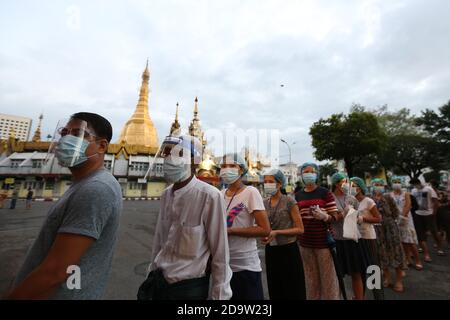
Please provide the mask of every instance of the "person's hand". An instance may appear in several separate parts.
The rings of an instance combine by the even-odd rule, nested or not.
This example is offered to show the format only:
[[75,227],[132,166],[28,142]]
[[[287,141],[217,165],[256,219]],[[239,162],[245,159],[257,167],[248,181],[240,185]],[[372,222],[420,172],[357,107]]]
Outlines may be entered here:
[[360,224],[362,224],[364,221],[364,215],[360,214],[361,215],[358,215],[357,219],[357,223]]
[[350,210],[350,209],[354,209],[354,208],[351,204],[347,204],[344,209],[344,215],[347,215]]
[[317,207],[313,209],[312,213],[314,218],[321,221],[325,221],[329,219],[329,216],[326,211],[324,211],[318,207]]
[[408,217],[403,215],[400,215],[399,218],[399,225],[402,225],[403,226],[407,224],[408,222]]
[[272,230],[269,235],[270,236],[264,237],[262,239],[262,244],[265,245],[266,245],[272,242],[276,236],[277,235],[277,231],[276,230]]

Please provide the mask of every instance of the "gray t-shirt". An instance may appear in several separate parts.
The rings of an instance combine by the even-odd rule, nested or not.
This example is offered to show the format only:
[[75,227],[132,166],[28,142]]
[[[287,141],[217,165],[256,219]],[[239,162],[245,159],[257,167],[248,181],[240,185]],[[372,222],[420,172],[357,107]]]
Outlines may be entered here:
[[[337,196],[333,193],[338,211],[342,213],[345,218],[344,210],[347,205],[351,205],[354,209],[358,210],[358,202],[356,198],[352,196],[349,195]],[[343,236],[343,232],[344,220],[341,220],[336,222],[336,221],[331,223],[333,238],[336,240],[346,240]]]
[[[279,201],[275,207],[272,207],[270,201],[270,196],[264,200],[264,204],[271,226],[272,230],[284,230],[294,228],[294,223],[291,214],[292,207],[296,205],[295,200],[288,196],[282,195]],[[289,244],[298,240],[296,235],[291,236],[279,235],[276,238],[276,245],[284,245]]]
[[105,170],[99,170],[80,181],[75,183],[67,190],[63,196],[50,210],[37,238],[29,251],[23,264],[15,280],[14,286],[20,284],[46,257],[58,233],[67,233],[81,235],[93,238],[96,240],[82,257],[79,263],[81,278],[81,289],[68,289],[66,282],[62,283],[50,299],[72,299],[76,300],[87,299],[101,299],[104,292],[110,272],[122,207],[122,195],[120,185],[111,173]]

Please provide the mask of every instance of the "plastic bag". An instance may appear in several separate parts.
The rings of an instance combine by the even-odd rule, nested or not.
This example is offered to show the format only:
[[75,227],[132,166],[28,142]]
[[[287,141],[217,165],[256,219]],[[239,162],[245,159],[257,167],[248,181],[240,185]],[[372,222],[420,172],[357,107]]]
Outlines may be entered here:
[[358,227],[357,221],[358,215],[358,211],[356,210],[352,207],[351,206],[347,214],[344,219],[343,230],[343,237],[346,239],[355,240],[353,241],[358,242],[358,240],[361,236]]

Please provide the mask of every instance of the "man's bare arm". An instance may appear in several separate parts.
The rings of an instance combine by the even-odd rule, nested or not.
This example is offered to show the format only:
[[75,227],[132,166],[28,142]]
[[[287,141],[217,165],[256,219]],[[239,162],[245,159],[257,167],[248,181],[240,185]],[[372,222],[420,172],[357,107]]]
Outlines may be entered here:
[[58,286],[68,278],[67,269],[70,265],[77,265],[90,246],[94,243],[95,239],[87,236],[63,233],[64,234],[58,234],[47,256],[40,265],[29,274],[21,284],[20,284],[7,295],[5,299],[47,299],[56,290]]

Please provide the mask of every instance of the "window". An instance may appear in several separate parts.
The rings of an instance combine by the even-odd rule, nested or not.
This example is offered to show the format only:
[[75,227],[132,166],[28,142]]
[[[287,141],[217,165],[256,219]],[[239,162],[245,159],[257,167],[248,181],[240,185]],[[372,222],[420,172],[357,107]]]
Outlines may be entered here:
[[43,161],[41,160],[33,160],[32,163],[32,168],[42,168]]
[[11,160],[11,168],[18,168],[19,166],[22,161],[23,160]]
[[53,190],[54,186],[54,181],[52,180],[47,180],[45,183],[45,190]]
[[134,163],[130,164],[130,170],[135,171],[144,171],[148,170],[148,163],[142,162],[132,162]]
[[141,188],[140,184],[139,184],[135,181],[131,182],[130,181],[128,185],[129,189],[130,190],[140,190]]

